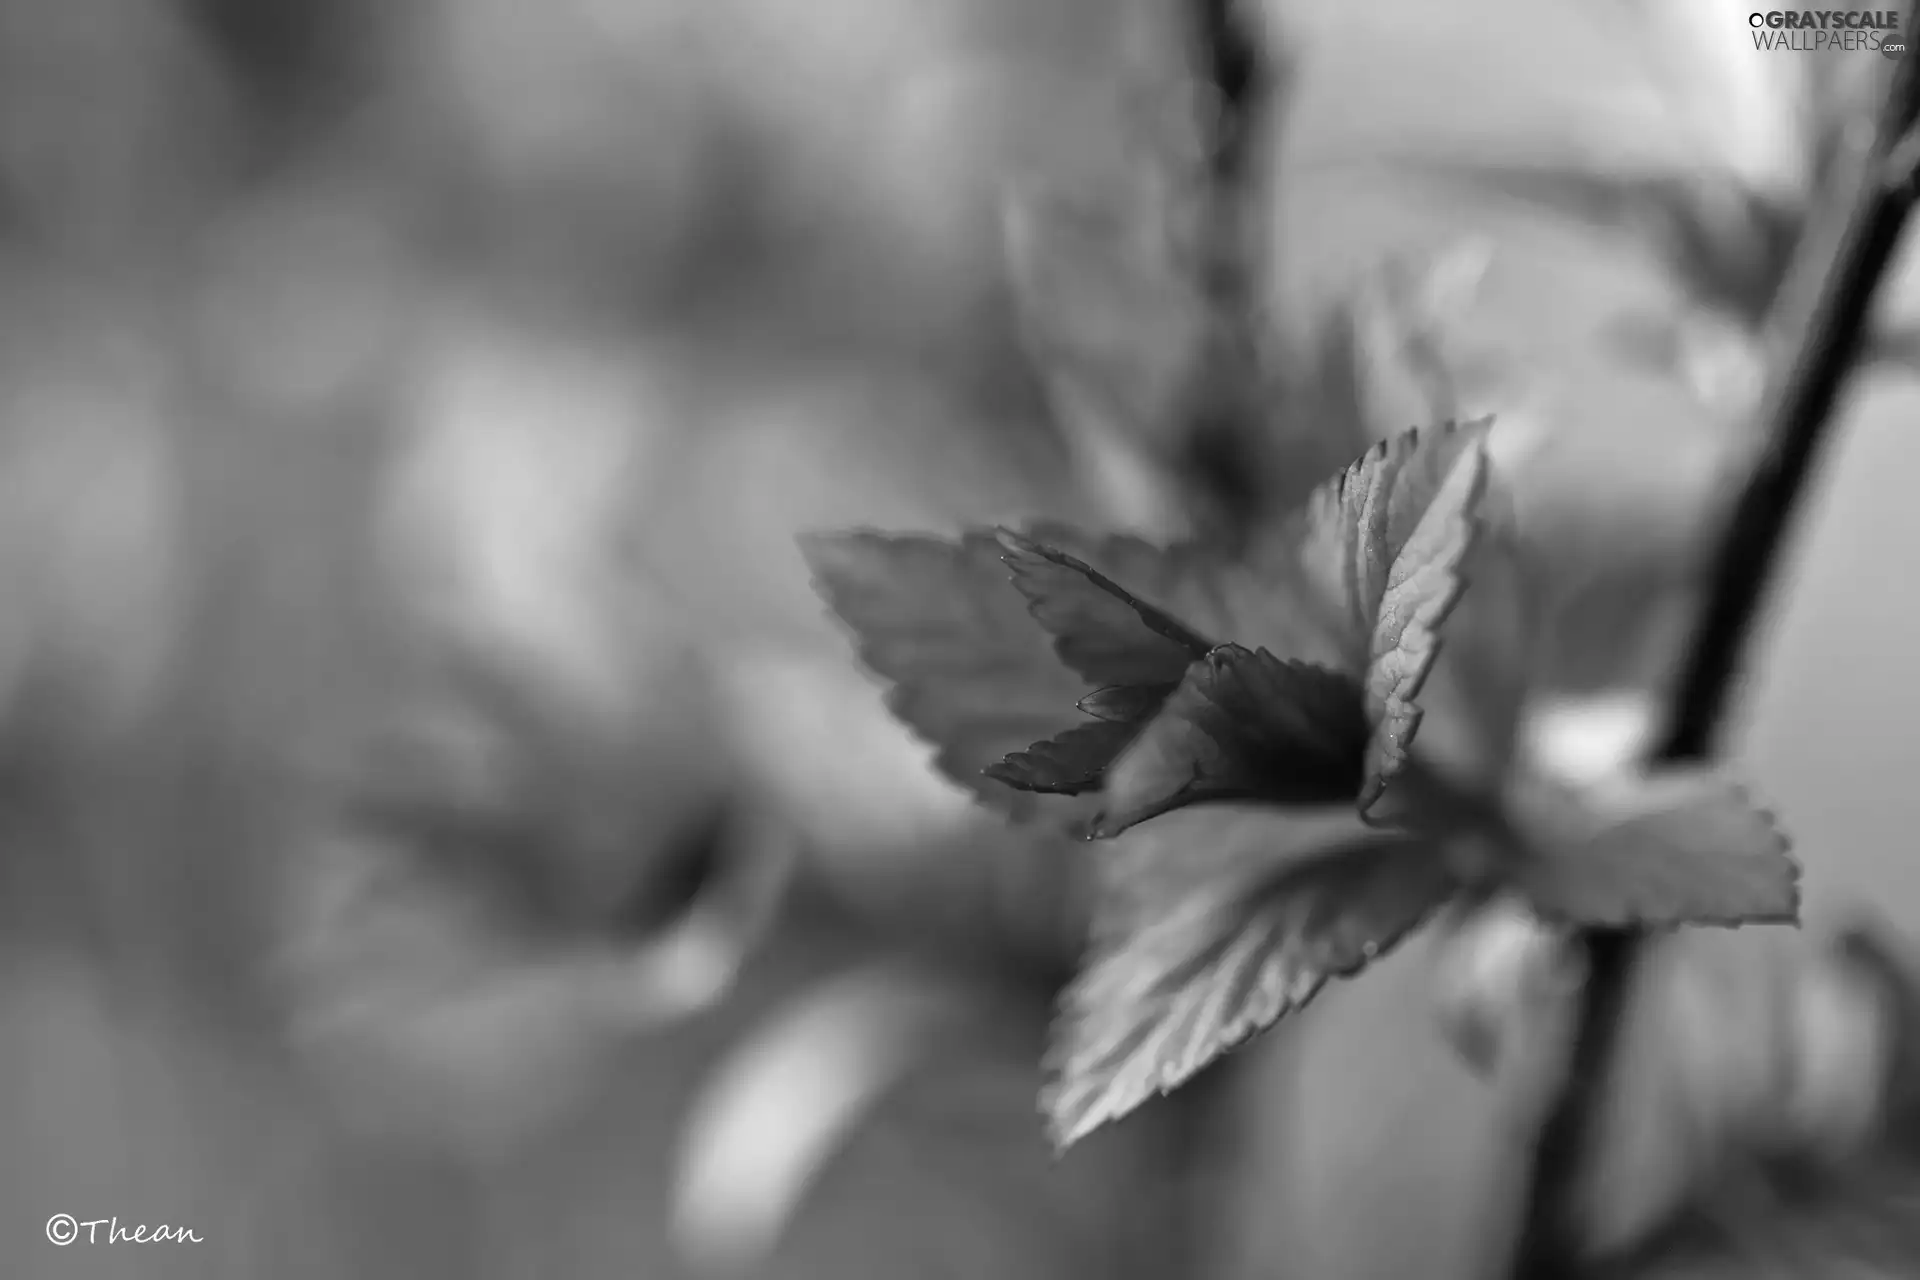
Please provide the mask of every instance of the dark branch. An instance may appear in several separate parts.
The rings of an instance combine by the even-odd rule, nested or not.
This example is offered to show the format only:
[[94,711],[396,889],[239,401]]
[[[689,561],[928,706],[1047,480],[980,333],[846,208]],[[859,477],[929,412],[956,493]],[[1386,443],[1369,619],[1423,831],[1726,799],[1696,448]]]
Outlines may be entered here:
[[1176,467],[1200,497],[1203,528],[1231,544],[1257,523],[1265,506],[1263,441],[1248,429],[1249,413],[1241,399],[1257,381],[1248,370],[1261,361],[1259,300],[1269,261],[1267,171],[1261,145],[1273,120],[1285,68],[1278,59],[1269,32],[1261,30],[1262,10],[1253,0],[1184,0],[1190,63],[1206,112],[1200,123],[1206,158],[1203,227],[1198,268],[1224,327],[1215,337],[1200,374],[1200,387]]
[[[1914,203],[1916,167],[1912,141],[1920,115],[1920,7],[1908,15],[1905,53],[1897,64],[1856,191],[1841,220],[1828,234],[1810,237],[1776,312],[1777,370],[1762,403],[1764,452],[1731,518],[1694,644],[1682,674],[1661,759],[1673,762],[1709,756],[1743,665],[1746,643],[1776,570],[1780,552],[1815,469],[1837,400],[1872,315],[1873,305]],[[1585,1154],[1593,1149],[1598,1097],[1613,1054],[1620,1016],[1641,940],[1629,931],[1596,931],[1585,937],[1591,971],[1565,1089],[1541,1135],[1512,1274],[1522,1280],[1576,1276],[1579,1242],[1573,1215]]]
[[1216,112],[1212,154],[1214,183],[1223,188],[1234,189],[1247,179],[1251,163],[1252,139],[1263,104],[1268,96],[1270,76],[1258,32],[1251,28],[1258,19],[1257,7],[1242,0],[1196,0],[1194,8],[1200,71],[1213,91]]

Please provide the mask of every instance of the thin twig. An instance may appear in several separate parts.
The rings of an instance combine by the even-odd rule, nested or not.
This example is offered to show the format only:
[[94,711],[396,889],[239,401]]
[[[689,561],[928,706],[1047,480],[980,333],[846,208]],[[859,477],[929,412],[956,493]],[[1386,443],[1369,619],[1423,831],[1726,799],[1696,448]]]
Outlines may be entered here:
[[[1731,519],[1691,653],[1684,667],[1660,761],[1686,761],[1708,757],[1740,673],[1746,642],[1769,588],[1791,523],[1812,476],[1843,383],[1872,316],[1873,305],[1916,198],[1915,142],[1920,114],[1920,7],[1908,14],[1905,51],[1896,66],[1854,197],[1833,233],[1810,242],[1782,298],[1778,371],[1762,402],[1763,452]],[[1541,1133],[1511,1275],[1523,1280],[1576,1276],[1581,1246],[1574,1216],[1586,1154],[1593,1149],[1601,1093],[1641,940],[1633,931],[1593,931],[1584,936],[1590,970],[1566,1087]]]

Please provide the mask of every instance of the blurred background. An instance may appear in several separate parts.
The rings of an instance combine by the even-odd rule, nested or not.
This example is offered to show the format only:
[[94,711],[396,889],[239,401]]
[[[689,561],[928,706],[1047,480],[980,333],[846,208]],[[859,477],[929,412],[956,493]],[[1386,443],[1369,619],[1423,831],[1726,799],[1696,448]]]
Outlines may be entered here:
[[[1018,338],[999,213],[1009,183],[1090,181],[1127,162],[1115,87],[1138,66],[1115,0],[410,0],[0,0],[0,1268],[13,1277],[1013,1277],[1471,1275],[1502,1137],[1497,1101],[1434,1033],[1421,943],[1189,1089],[1054,1162],[1034,1110],[1050,998],[1080,946],[1080,857],[971,808],[887,716],[809,588],[793,533],[856,524],[939,530],[1035,515],[1151,526],[1057,426]],[[1524,496],[1577,549],[1623,517],[1672,532],[1648,557],[1679,559],[1736,446],[1727,424],[1762,360],[1739,308],[1703,296],[1645,244],[1536,201],[1487,200],[1408,158],[1540,159],[1805,203],[1803,107],[1823,55],[1755,53],[1740,5],[1478,0],[1463,8],[1273,0],[1270,17],[1298,67],[1276,138],[1274,306],[1307,329],[1386,253],[1493,247],[1462,337],[1525,375],[1480,398],[1548,431]],[[1800,838],[1816,924],[1866,901],[1907,927],[1920,886],[1905,657],[1920,636],[1899,556],[1920,533],[1904,479],[1920,466],[1914,393],[1891,367],[1863,379],[1744,706],[1739,757]],[[52,1214],[194,1228],[197,1245],[49,1245],[42,1225]],[[1409,425],[1382,369],[1366,370],[1376,436]],[[1721,241],[1761,243],[1754,228],[1707,199]]]

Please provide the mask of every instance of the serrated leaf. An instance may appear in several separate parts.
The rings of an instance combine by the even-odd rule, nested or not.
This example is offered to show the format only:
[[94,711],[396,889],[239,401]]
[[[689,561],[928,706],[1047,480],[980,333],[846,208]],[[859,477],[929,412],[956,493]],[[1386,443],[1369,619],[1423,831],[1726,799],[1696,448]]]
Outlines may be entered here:
[[1136,538],[1122,537],[1076,543],[1054,529],[1034,529],[1031,537],[1081,558],[1137,596],[1183,622],[1197,638],[1236,642],[1246,647],[1264,647],[1288,657],[1330,666],[1342,664],[1347,656],[1339,626],[1322,600],[1313,595],[1296,561],[1278,556],[1265,563],[1246,563],[1204,543],[1185,543],[1162,549]]
[[[1078,558],[1002,529],[999,535],[1016,588],[1028,601],[1033,618],[1052,637],[1058,658],[1090,683],[1113,679],[1079,700],[1076,707],[1097,719],[1015,752],[985,770],[988,777],[1018,790],[1075,796],[1099,789],[1106,770],[1176,687],[1177,673],[1205,641],[1156,607],[1133,596]],[[1111,549],[1125,548],[1144,559],[1147,548],[1116,541]]]
[[[1062,1149],[1186,1080],[1216,1058],[1311,999],[1329,979],[1352,974],[1397,943],[1450,895],[1452,884],[1432,849],[1406,836],[1366,830],[1350,812],[1304,823],[1277,813],[1210,810],[1178,815],[1168,833],[1149,828],[1117,848],[1114,891],[1096,911],[1094,951],[1064,997],[1048,1060],[1050,1080],[1042,1099],[1052,1141]],[[1211,815],[1196,827],[1178,820]]]
[[1135,686],[1112,685],[1103,687],[1081,699],[1077,706],[1083,713],[1105,721],[1124,724],[1131,724],[1150,718],[1164,701],[1164,696],[1159,689],[1145,689]]
[[[1533,692],[1542,600],[1527,573],[1509,493],[1490,486],[1481,504],[1482,528],[1459,571],[1471,585],[1445,623],[1447,639],[1421,690],[1420,762],[1464,790],[1485,792],[1496,788],[1511,768],[1522,712]],[[1399,785],[1388,789],[1368,812],[1372,821],[1389,823],[1415,818],[1410,798]]]
[[948,777],[985,798],[1022,812],[1033,803],[983,773],[987,766],[1073,725],[1075,701],[1086,693],[1085,685],[1059,663],[1049,637],[1036,625],[1021,594],[1009,584],[1001,545],[991,532],[973,531],[956,540],[859,532],[804,535],[799,541],[819,594],[853,633],[861,663],[890,684],[885,703],[895,716],[936,747],[936,766]]
[[1291,355],[1287,389],[1277,409],[1281,420],[1271,428],[1283,436],[1296,459],[1293,476],[1277,481],[1280,510],[1301,506],[1318,479],[1345,466],[1356,455],[1410,425],[1445,421],[1485,408],[1492,391],[1510,381],[1508,371],[1477,352],[1459,349],[1455,336],[1475,305],[1491,255],[1485,241],[1465,240],[1433,254],[1395,257],[1364,277],[1320,316],[1306,345]]
[[1009,755],[985,769],[986,776],[1020,791],[1076,796],[1100,788],[1107,768],[1140,731],[1137,723],[1098,721],[1078,726]]
[[1149,819],[1187,805],[1210,801],[1245,800],[1297,805],[1348,803],[1358,791],[1369,734],[1360,687],[1349,676],[1307,663],[1281,660],[1268,652],[1224,644],[1193,665],[1175,694],[1108,770],[1102,811],[1092,834],[1109,838]]
[[1401,555],[1463,459],[1474,458],[1484,467],[1485,438],[1493,420],[1487,419],[1410,429],[1375,444],[1338,474],[1317,487],[1289,529],[1276,532],[1282,556],[1296,557],[1326,599],[1338,605],[1343,640],[1353,660],[1364,662],[1370,655],[1374,626]]
[[1393,563],[1375,622],[1365,684],[1367,714],[1375,729],[1367,749],[1366,777],[1357,803],[1364,814],[1372,811],[1403,766],[1423,714],[1416,702],[1439,652],[1439,628],[1466,589],[1461,570],[1477,531],[1477,508],[1487,469],[1483,443],[1477,442],[1458,461]]
[[[1487,468],[1486,435],[1492,419],[1407,431],[1378,445],[1313,494],[1279,539],[1337,622],[1344,668],[1363,672],[1369,719],[1374,727],[1359,804],[1363,812],[1371,812],[1404,762],[1420,723],[1416,699],[1438,653],[1439,628],[1465,588],[1460,569],[1474,543]],[[1283,564],[1271,570],[1275,582],[1285,580]]]
[[[1129,536],[1095,538],[1064,526],[1036,526],[1033,539],[1014,539],[1039,548],[1039,554],[1023,558],[1025,586],[1048,602],[1035,607],[1074,637],[1092,636],[1096,643],[1072,649],[1087,670],[1147,679],[1147,683],[1103,685],[1078,701],[1081,711],[1120,728],[1107,732],[1083,725],[1012,754],[989,776],[1014,788],[1077,796],[1095,788],[1100,771],[1137,735],[1139,726],[1158,712],[1206,639],[1153,601],[1165,601],[1207,627],[1245,627],[1249,634],[1278,638],[1297,651],[1325,658],[1333,652],[1328,633],[1298,603],[1297,593],[1282,591],[1219,554],[1194,543],[1163,549]],[[1141,597],[1117,585],[1101,568],[1142,587]],[[1036,542],[1040,538],[1072,548],[1078,556]]]
[[[943,774],[1018,817],[1032,813],[1036,801],[1021,794],[1021,782],[1047,783],[1042,792],[1073,794],[1076,780],[1058,774],[1061,751],[1091,770],[1098,759],[1091,749],[1104,741],[1115,754],[1132,735],[1077,734],[1069,745],[1041,751],[1055,761],[1027,760],[988,776],[987,770],[1012,754],[1025,755],[1076,727],[1075,704],[1097,692],[1059,661],[1052,638],[1033,618],[1027,598],[1013,585],[998,533],[973,529],[956,540],[865,531],[805,535],[799,540],[819,594],[853,633],[861,662],[890,685],[885,704],[894,715],[937,748],[935,763]],[[1181,603],[1209,626],[1226,622],[1245,601],[1248,614],[1260,607],[1258,584],[1213,552],[1191,545],[1162,549],[1135,537],[1090,534],[1050,521],[1030,526],[1030,533],[1100,571],[1137,583],[1145,599]],[[1184,667],[1183,658],[1163,687],[1135,695],[1132,708],[1142,720],[1170,693]]]
[[[863,662],[894,685],[887,702],[894,714],[936,745],[941,770],[989,799],[1023,787],[1071,795],[1090,789],[1107,750],[1117,752],[1132,736],[1116,731],[1081,731],[1055,717],[1083,701],[1108,724],[1138,723],[1174,691],[1190,663],[1215,647],[1199,629],[1147,595],[1136,595],[1086,559],[1004,528],[994,538],[1015,589],[997,592],[982,569],[987,535],[971,532],[957,542],[863,532],[803,539],[820,593],[856,632]],[[1435,630],[1458,591],[1457,563],[1472,530],[1470,498],[1478,492],[1485,422],[1406,434],[1374,451],[1317,493],[1288,534],[1294,558],[1248,567],[1192,546],[1164,550],[1128,538],[1097,539],[1060,527],[1046,533],[1136,574],[1149,592],[1263,648],[1271,635],[1290,659],[1368,669],[1370,705],[1380,730],[1369,757],[1381,785],[1398,765],[1418,720],[1411,704],[1436,650]],[[1475,452],[1459,469],[1466,479],[1437,483],[1435,459],[1458,455],[1464,445]],[[1034,645],[1048,633],[1061,671],[1038,659]],[[1011,618],[1008,595],[1030,612],[1028,634]]]
[[1094,686],[1169,687],[1177,684],[1189,663],[1209,652],[1213,644],[1162,609],[1136,597],[1083,561],[1003,528],[999,536],[1016,589],[1027,598],[1032,616],[1053,639],[1059,660]]
[[1649,927],[1793,922],[1798,919],[1800,870],[1771,815],[1754,805],[1741,787],[1705,769],[1675,768],[1644,778],[1619,779],[1605,786],[1578,788],[1537,778],[1516,780],[1505,808],[1521,850],[1511,878],[1541,915],[1553,921],[1595,927]]

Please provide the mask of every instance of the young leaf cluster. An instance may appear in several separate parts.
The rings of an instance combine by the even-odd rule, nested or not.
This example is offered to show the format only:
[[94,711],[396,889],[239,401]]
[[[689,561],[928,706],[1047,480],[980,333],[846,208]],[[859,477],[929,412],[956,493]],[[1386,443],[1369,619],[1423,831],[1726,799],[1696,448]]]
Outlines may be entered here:
[[[1063,1003],[1045,1103],[1053,1137],[1061,1147],[1183,1081],[1225,1051],[1388,950],[1437,909],[1463,895],[1513,888],[1547,919],[1581,925],[1719,923],[1793,919],[1799,874],[1770,818],[1710,771],[1680,770],[1573,784],[1518,766],[1497,785],[1465,784],[1421,756],[1422,692],[1439,654],[1447,620],[1467,586],[1462,567],[1483,530],[1489,419],[1407,431],[1367,451],[1239,556],[1047,527],[971,531],[955,541],[865,533],[809,536],[803,546],[821,594],[854,632],[865,663],[889,683],[892,710],[937,745],[939,766],[983,796],[1057,798],[1063,817],[1096,841],[1143,829],[1098,867],[1105,884],[1090,953]],[[1153,839],[1158,820],[1233,801],[1233,823],[1176,842]]]
[[[1438,333],[1457,303],[1437,275],[1399,280],[1384,332],[1363,331],[1361,311],[1337,313],[1311,348],[1289,360],[1264,314],[1263,202],[1251,142],[1285,75],[1271,57],[1268,75],[1140,86],[1121,112],[1142,144],[1133,181],[1096,199],[1023,199],[1009,217],[1012,282],[1023,334],[1062,430],[1093,454],[1134,459],[1133,474],[1160,474],[1188,505],[1193,539],[1170,545],[1052,525],[967,530],[955,539],[861,531],[802,539],[818,591],[848,627],[895,715],[935,746],[938,769],[1017,818],[1050,817],[1106,847],[1093,862],[1097,900],[1084,964],[1062,998],[1043,1103],[1054,1142],[1063,1147],[1185,1080],[1340,977],[1360,972],[1449,902],[1507,889],[1558,923],[1656,926],[1794,919],[1799,873],[1771,819],[1713,771],[1691,767],[1568,781],[1494,744],[1477,753],[1500,768],[1460,771],[1431,749],[1424,696],[1453,614],[1494,537],[1489,419],[1463,420]],[[1525,645],[1480,626],[1454,657],[1474,703],[1442,737],[1510,741],[1526,696]],[[1201,6],[1200,66],[1249,46],[1244,6]],[[1383,402],[1410,390],[1420,409],[1385,417],[1439,423],[1382,437]],[[1519,621],[1539,611],[1526,601],[1487,615]]]

